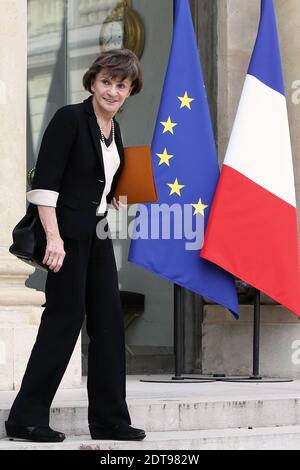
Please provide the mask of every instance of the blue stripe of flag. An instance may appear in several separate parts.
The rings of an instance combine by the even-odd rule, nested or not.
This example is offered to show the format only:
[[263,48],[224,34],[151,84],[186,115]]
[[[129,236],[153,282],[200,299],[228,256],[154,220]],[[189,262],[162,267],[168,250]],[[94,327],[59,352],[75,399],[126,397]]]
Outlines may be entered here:
[[285,96],[285,91],[282,70],[277,27],[273,0],[261,0],[261,16],[259,28],[254,50],[249,67],[248,74],[252,75],[271,88]]

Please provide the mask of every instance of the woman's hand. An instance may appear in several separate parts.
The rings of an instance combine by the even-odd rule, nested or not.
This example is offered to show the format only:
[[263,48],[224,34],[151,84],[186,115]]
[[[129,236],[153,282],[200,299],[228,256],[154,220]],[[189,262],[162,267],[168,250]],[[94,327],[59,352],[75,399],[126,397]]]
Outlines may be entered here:
[[64,245],[63,241],[59,235],[47,236],[47,244],[45,254],[43,261],[43,264],[47,264],[51,270],[55,273],[59,271],[62,266],[65,256]]
[[45,231],[47,241],[45,255],[44,254],[43,264],[47,264],[51,270],[53,270],[55,273],[59,271],[63,263],[65,255],[64,247],[64,243],[60,235],[57,222],[56,211],[55,207],[49,206],[44,206],[38,205],[38,210],[40,219],[42,224]]
[[117,210],[119,210],[120,204],[119,206],[119,201],[114,197],[113,196],[112,203],[113,207]]
[[122,201],[115,199],[117,198],[113,197],[112,202],[113,207],[117,210],[119,210],[120,208],[124,208],[127,206],[121,202]]

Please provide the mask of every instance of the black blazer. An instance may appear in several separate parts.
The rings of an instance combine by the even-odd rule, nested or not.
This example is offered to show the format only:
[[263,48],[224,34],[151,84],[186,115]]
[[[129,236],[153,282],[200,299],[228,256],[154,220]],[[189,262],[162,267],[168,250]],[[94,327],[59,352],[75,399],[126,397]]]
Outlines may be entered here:
[[[64,106],[58,110],[47,127],[43,137],[36,165],[32,186],[32,190],[37,189],[53,190],[59,193],[56,210],[58,225],[61,236],[77,239],[87,239],[92,233],[94,229],[96,210],[100,202],[105,184],[105,176],[100,137],[100,132],[92,104],[92,95],[82,103]],[[115,139],[120,158],[120,165],[114,177],[110,192],[107,197],[107,203],[111,202],[116,186],[124,165],[124,152],[119,125],[114,118],[115,130]],[[30,209],[37,212],[37,206],[30,204]],[[40,222],[39,230],[43,230]]]

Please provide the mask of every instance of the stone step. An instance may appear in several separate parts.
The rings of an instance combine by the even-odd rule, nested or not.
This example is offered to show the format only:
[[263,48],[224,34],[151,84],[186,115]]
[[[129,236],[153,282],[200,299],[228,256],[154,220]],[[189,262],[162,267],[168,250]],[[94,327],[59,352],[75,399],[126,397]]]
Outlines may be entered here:
[[0,439],[0,450],[104,450],[112,451],[115,450],[152,450],[156,451],[177,450],[300,450],[300,426],[287,426],[283,427],[274,427],[250,429],[230,429],[191,431],[149,432],[144,440],[140,442],[118,441],[99,441],[93,440],[88,436],[70,436],[64,442],[52,444],[48,443],[34,443],[22,441],[12,441],[5,439]]
[[[149,432],[211,430],[241,428],[262,428],[278,426],[300,426],[300,382],[272,384],[273,383],[245,384],[220,382],[208,383],[152,383],[140,382],[139,377],[128,376],[127,383],[127,399],[133,426],[142,428]],[[87,396],[86,387],[73,390],[59,390],[53,404],[51,412],[51,424],[54,429],[58,429],[69,435],[88,435],[87,416]],[[16,392],[0,392],[0,437],[5,437],[4,422],[7,418],[9,409]]]
[[[183,431],[255,427],[289,426],[300,424],[300,400],[288,399],[284,400],[280,399],[232,401],[228,400],[216,401],[199,400],[195,401],[179,400],[141,400],[136,399],[134,403],[128,400],[130,413],[133,425],[154,432],[179,430]],[[61,407],[52,409],[51,422],[54,428],[61,429],[68,434],[82,435],[88,433],[87,422],[87,407]]]
[[[133,425],[145,429],[149,432],[206,430],[216,429],[258,427],[285,426],[297,425],[300,421],[300,400],[291,399],[239,400],[234,401],[226,400],[217,401],[197,400],[190,401],[186,400],[151,400],[136,399],[134,403],[128,400],[129,409]],[[69,404],[56,407],[51,409],[51,424],[54,429],[59,429],[70,435],[81,435],[88,434],[87,417],[87,404]],[[0,410],[1,430],[1,437],[5,437],[4,422],[7,418],[8,410]]]

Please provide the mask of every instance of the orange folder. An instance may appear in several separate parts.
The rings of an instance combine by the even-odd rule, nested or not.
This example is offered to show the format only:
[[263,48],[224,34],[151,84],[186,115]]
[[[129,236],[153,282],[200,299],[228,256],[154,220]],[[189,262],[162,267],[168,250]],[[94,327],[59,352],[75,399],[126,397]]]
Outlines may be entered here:
[[114,196],[118,198],[122,196],[127,196],[127,204],[153,202],[157,202],[158,199],[157,194],[152,167],[152,163],[151,150],[150,146],[138,146],[134,147],[124,147],[124,167],[118,182]]

